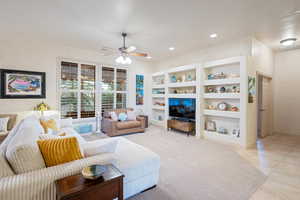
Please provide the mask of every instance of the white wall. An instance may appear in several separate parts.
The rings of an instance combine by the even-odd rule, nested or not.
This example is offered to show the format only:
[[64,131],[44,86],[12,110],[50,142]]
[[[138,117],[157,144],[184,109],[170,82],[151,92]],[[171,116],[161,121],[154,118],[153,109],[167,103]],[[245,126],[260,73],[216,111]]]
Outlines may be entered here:
[[[101,56],[98,52],[53,44],[45,43],[35,43],[31,41],[2,41],[0,48],[0,68],[35,71],[46,72],[46,98],[44,101],[50,105],[52,109],[57,109],[58,104],[57,101],[57,93],[56,86],[57,76],[56,78],[57,61],[59,57],[74,59],[96,63],[114,65],[114,58]],[[138,108],[135,104],[135,74],[142,74],[146,75],[145,85],[145,89],[149,89],[151,87],[149,77],[150,70],[147,63],[136,61],[131,65],[129,67],[129,107]],[[6,113],[31,111],[35,105],[44,99],[0,99],[0,113]],[[145,91],[145,105],[149,104],[150,94]],[[150,110],[145,106],[139,107],[145,110],[143,111],[149,114]]]
[[288,51],[283,52],[279,52],[275,54],[275,61],[274,84],[274,95],[273,93],[274,101],[274,132],[285,134],[295,134],[300,135],[300,95],[299,91],[300,81],[300,49]]
[[227,58],[239,56],[250,56],[251,54],[251,38],[244,38],[239,40],[229,41],[220,45],[218,45],[211,47],[203,49],[196,49],[185,54],[179,56],[175,56],[171,58],[168,58],[160,62],[156,63],[154,71],[163,71],[170,68],[190,64],[199,63],[203,63],[204,61],[208,61]]

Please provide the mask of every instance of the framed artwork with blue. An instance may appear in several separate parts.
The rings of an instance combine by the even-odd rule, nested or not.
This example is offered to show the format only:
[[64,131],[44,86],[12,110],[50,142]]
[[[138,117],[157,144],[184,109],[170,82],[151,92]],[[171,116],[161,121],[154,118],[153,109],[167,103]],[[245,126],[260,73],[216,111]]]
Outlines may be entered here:
[[143,102],[144,98],[144,75],[136,75],[136,105],[142,105],[144,104],[144,100]]
[[17,98],[44,98],[46,97],[46,93],[45,89],[46,87],[46,83],[45,72],[41,72],[25,71],[18,70],[0,69],[1,87],[1,98],[12,98],[10,99]]

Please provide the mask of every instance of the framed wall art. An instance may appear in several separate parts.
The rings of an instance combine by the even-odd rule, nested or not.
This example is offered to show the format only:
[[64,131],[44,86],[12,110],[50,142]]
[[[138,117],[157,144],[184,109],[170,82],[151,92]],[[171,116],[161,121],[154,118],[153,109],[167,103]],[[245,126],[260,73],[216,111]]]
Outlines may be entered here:
[[143,105],[144,103],[144,76],[142,75],[136,75],[136,105]]
[[46,96],[46,90],[45,92],[46,84],[45,72],[22,71],[18,70],[0,69],[1,87],[1,98],[45,98]]

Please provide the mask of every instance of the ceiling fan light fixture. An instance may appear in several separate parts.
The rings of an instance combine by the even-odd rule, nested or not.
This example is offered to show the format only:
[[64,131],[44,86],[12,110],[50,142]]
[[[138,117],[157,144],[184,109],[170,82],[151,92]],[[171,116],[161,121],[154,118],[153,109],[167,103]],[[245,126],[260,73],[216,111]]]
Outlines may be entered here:
[[116,57],[116,63],[126,65],[128,65],[132,63],[132,60],[127,56],[120,55],[117,59]]
[[210,38],[217,38],[219,36],[215,33],[211,34],[210,33]]
[[294,44],[297,40],[297,38],[286,38],[288,39],[281,40],[280,43],[281,45],[286,46],[290,46],[294,45]]

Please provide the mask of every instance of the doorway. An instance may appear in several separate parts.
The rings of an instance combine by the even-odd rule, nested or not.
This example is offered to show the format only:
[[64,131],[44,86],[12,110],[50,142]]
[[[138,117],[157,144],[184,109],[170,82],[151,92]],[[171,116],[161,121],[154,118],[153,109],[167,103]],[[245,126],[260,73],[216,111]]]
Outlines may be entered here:
[[263,138],[268,136],[272,134],[272,125],[273,121],[272,112],[272,77],[267,76],[260,73],[257,73],[257,96],[258,94],[257,111],[258,115],[257,120],[257,133],[258,138]]

